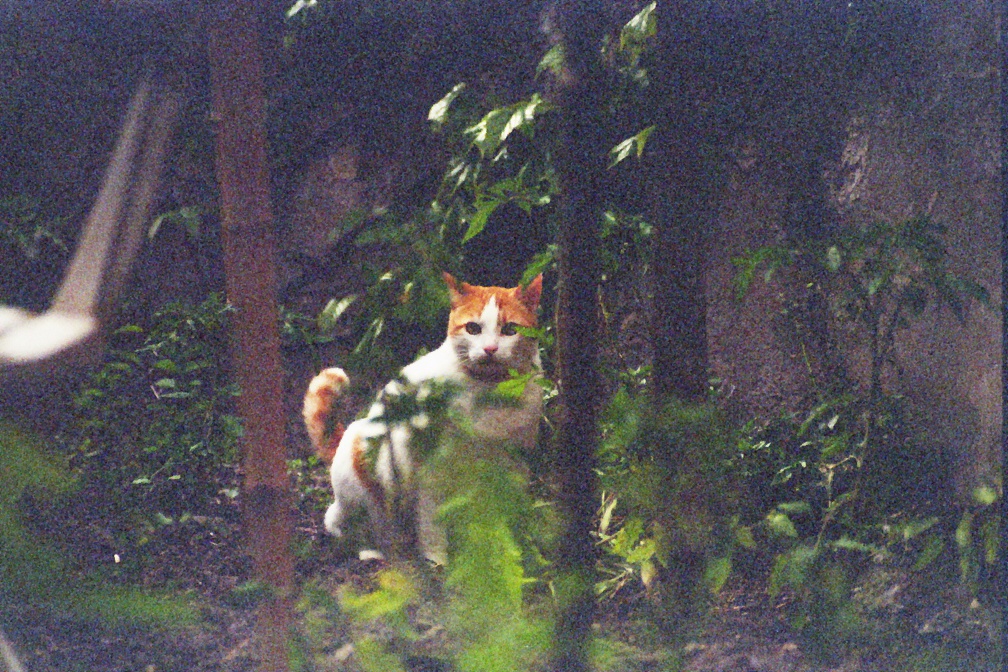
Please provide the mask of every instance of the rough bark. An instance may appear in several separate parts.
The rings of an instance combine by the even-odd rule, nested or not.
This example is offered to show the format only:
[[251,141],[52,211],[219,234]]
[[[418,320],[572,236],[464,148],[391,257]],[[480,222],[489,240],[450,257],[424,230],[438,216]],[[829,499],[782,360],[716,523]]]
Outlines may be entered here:
[[1008,555],[1005,551],[1005,545],[1008,538],[1008,508],[1005,503],[1004,472],[1005,457],[1008,452],[1008,406],[1005,402],[1008,397],[1008,87],[1005,82],[1005,74],[1008,70],[1008,23],[1005,19],[1008,14],[1008,2],[1002,2],[1002,15],[1000,25],[1001,67],[1001,131],[1000,136],[1001,152],[1002,230],[1001,253],[1002,350],[1001,369],[1002,384],[1001,467],[1000,521],[999,534],[1001,548],[998,569],[998,589],[1001,615],[1001,644],[1002,666],[1008,668]]
[[269,588],[271,595],[260,608],[257,626],[262,670],[287,670],[287,635],[291,617],[289,598],[293,575],[290,548],[290,497],[284,451],[283,397],[276,287],[275,249],[265,129],[265,95],[257,20],[258,3],[251,0],[216,3],[216,14],[210,18],[210,49],[214,110],[218,120],[216,161],[222,218],[224,259],[228,300],[237,309],[232,334],[232,353],[235,377],[242,391],[238,405],[243,424],[244,515],[256,577]]
[[558,340],[562,411],[558,431],[558,471],[561,486],[560,497],[566,522],[560,560],[564,612],[558,618],[552,668],[558,672],[579,672],[590,668],[586,658],[595,604],[591,579],[594,567],[594,550],[588,534],[595,508],[595,491],[592,478],[596,450],[599,388],[597,373],[597,250],[601,173],[606,154],[601,142],[600,111],[604,109],[602,92],[604,81],[599,60],[599,46],[604,25],[597,13],[582,4],[571,1],[558,6],[558,24],[565,49],[567,70],[562,77],[559,99],[564,122],[562,149],[558,164],[563,191],[560,230],[560,289],[558,323]]

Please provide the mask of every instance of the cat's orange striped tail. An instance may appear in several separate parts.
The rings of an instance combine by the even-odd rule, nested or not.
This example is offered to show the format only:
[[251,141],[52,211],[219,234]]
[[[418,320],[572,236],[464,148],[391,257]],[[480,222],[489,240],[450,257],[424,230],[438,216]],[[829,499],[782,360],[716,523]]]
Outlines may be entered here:
[[308,387],[303,404],[303,416],[308,434],[319,458],[328,464],[332,462],[345,428],[341,423],[334,422],[331,416],[333,404],[342,391],[349,383],[349,379],[343,370],[334,367],[323,370],[313,378]]

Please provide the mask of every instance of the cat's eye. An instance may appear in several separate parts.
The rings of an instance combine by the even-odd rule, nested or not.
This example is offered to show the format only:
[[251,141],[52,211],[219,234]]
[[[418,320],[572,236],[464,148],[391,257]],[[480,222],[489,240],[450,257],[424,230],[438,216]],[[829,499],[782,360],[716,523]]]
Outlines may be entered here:
[[481,333],[482,329],[481,324],[471,321],[466,323],[465,328],[467,333],[471,335],[477,335]]
[[513,322],[506,322],[501,329],[501,334],[507,336],[512,336],[517,334],[517,329],[518,325]]

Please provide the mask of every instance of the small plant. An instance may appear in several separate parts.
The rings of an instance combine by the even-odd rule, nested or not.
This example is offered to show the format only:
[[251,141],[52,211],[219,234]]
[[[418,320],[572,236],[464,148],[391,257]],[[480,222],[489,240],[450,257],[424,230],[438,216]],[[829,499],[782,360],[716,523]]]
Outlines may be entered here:
[[[867,354],[867,371],[861,382],[850,389],[822,393],[813,409],[789,432],[771,428],[770,434],[778,433],[775,448],[779,461],[774,465],[773,485],[794,479],[795,489],[807,498],[810,479],[822,487],[827,502],[821,508],[829,521],[836,520],[839,508],[850,505],[868,488],[874,493],[872,499],[886,507],[913,506],[904,496],[926,482],[939,460],[917,448],[903,422],[904,404],[898,389],[902,371],[896,352],[896,337],[931,307],[948,306],[957,317],[963,318],[971,299],[987,306],[990,298],[984,287],[950,272],[947,249],[941,239],[946,229],[924,216],[899,223],[878,222],[864,228],[853,229],[813,250],[772,246],[754,250],[732,260],[738,269],[735,280],[738,291],[744,293],[760,272],[767,280],[776,271],[800,256],[810,256],[824,269],[824,284],[813,288],[823,294],[832,310],[834,330],[841,331]],[[742,454],[765,460],[772,442],[760,437]],[[781,440],[792,442],[789,448],[782,447]],[[857,506],[866,506],[863,497]]]
[[977,598],[985,585],[992,587],[999,555],[1002,551],[1000,547],[1000,513],[995,505],[999,497],[995,489],[988,486],[979,486],[972,493],[972,506],[962,513],[954,535],[959,557],[959,570],[961,584],[966,587],[972,597]]
[[[509,457],[509,447],[481,441],[470,434],[463,420],[445,403],[451,399],[451,389],[423,391],[408,387],[391,403],[387,403],[386,420],[409,422],[415,431],[414,454],[424,454],[421,468],[403,488],[423,488],[439,502],[437,520],[445,529],[448,545],[448,563],[443,569],[444,592],[431,588],[432,573],[396,559],[375,577],[376,588],[366,593],[344,588],[339,597],[339,607],[359,633],[354,640],[356,662],[364,669],[402,669],[421,657],[436,665],[462,670],[510,670],[535,669],[544,660],[549,638],[548,606],[530,604],[531,588],[542,584],[533,572],[543,568],[540,546],[548,541],[550,527],[542,509],[528,491],[527,479],[518,462]],[[415,619],[418,610],[432,608],[443,635],[436,646],[424,641]],[[391,507],[411,493],[401,489],[388,498]],[[404,525],[409,525],[400,508],[389,512]]]
[[[793,591],[792,616],[794,625],[817,634],[815,644],[840,641],[855,635],[861,627],[849,599],[852,559],[885,561],[898,551],[913,558],[913,568],[921,570],[937,558],[947,544],[931,529],[945,511],[935,479],[947,471],[939,456],[920,448],[904,423],[905,404],[898,391],[902,372],[896,349],[897,336],[931,308],[948,307],[962,320],[971,300],[987,306],[990,297],[984,288],[949,271],[947,250],[941,239],[945,228],[925,216],[898,223],[879,222],[849,231],[815,249],[769,246],[732,259],[738,270],[734,281],[741,296],[761,273],[766,280],[800,256],[810,257],[822,270],[823,283],[811,288],[823,295],[832,312],[832,327],[866,354],[867,369],[860,383],[843,385],[843,381],[828,381],[815,405],[805,413],[788,415],[773,422],[751,424],[739,444],[734,466],[754,483],[767,516],[760,523],[775,554],[769,588],[775,594],[786,588]],[[969,511],[962,518],[956,535],[961,557],[963,582],[968,584],[980,563],[970,535],[973,519]],[[796,325],[799,341],[805,332]],[[809,356],[803,341],[800,351]]]
[[606,600],[627,587],[643,586],[655,607],[654,615],[668,632],[682,635],[689,618],[701,611],[710,596],[720,591],[730,575],[735,547],[752,543],[747,531],[739,527],[737,494],[730,468],[734,448],[732,434],[719,411],[710,405],[669,402],[659,407],[642,394],[634,395],[620,388],[606,410],[599,456],[600,479],[604,490],[595,537],[606,552],[599,565],[602,578],[596,585],[597,595]]
[[130,324],[117,330],[104,365],[83,384],[74,398],[76,420],[63,437],[75,467],[83,473],[85,487],[97,488],[102,500],[121,514],[134,510],[171,515],[202,509],[221,492],[220,482],[225,469],[236,463],[236,445],[242,429],[232,411],[237,389],[226,376],[227,342],[225,330],[231,310],[218,294],[193,307],[173,302],[155,313],[148,328]]

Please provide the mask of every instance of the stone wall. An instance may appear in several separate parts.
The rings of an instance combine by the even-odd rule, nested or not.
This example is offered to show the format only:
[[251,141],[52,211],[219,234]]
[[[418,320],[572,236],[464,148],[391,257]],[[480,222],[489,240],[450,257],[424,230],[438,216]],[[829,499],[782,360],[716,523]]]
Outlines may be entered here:
[[[873,218],[894,222],[925,213],[948,226],[947,242],[954,272],[982,283],[992,294],[989,310],[974,304],[962,323],[947,310],[930,312],[896,343],[904,374],[902,390],[910,400],[912,426],[922,444],[951,458],[954,472],[950,481],[962,501],[977,484],[997,481],[1001,454],[1000,201],[1000,164],[998,106],[1001,79],[998,66],[996,7],[986,2],[931,2],[924,10],[928,60],[918,66],[921,76],[912,99],[865,99],[854,104],[843,151],[824,179],[830,180],[832,206],[841,225],[857,226]],[[786,281],[757,282],[743,302],[733,299],[731,255],[772,242],[782,235],[785,195],[773,158],[749,150],[729,166],[708,277],[709,329],[712,363],[741,412],[764,414],[793,409],[810,383],[799,352],[781,337],[778,322]],[[863,381],[866,369],[863,355],[851,344],[842,344],[852,379]]]

